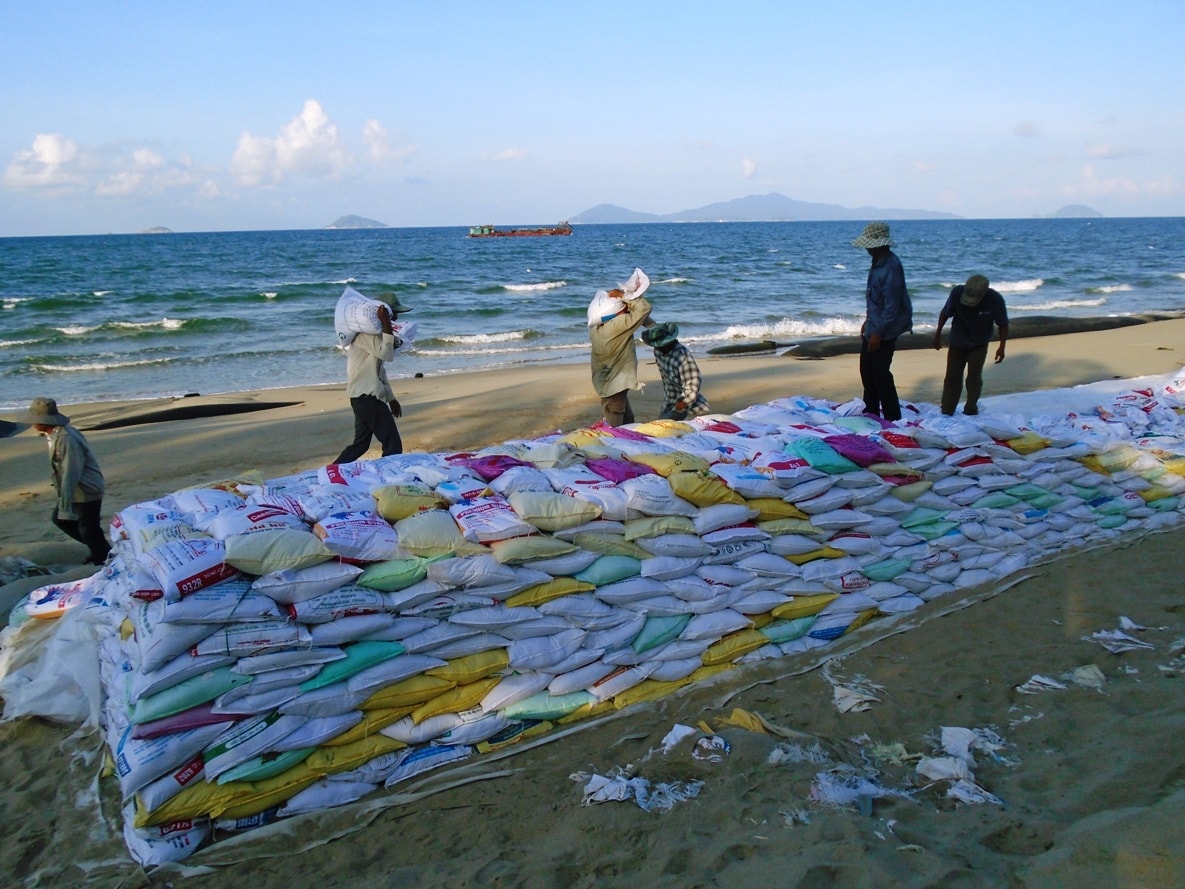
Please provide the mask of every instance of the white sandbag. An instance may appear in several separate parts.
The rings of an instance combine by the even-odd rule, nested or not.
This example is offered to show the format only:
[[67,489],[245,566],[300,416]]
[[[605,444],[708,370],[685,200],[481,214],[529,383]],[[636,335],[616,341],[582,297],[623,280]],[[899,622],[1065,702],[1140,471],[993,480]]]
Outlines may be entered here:
[[711,613],[694,615],[679,636],[680,640],[700,640],[709,639],[715,641],[732,632],[751,627],[753,623],[752,619],[732,609],[725,609]]
[[541,604],[537,609],[541,614],[560,617],[575,625],[591,631],[618,625],[628,616],[618,609],[598,599],[590,594],[571,594],[557,598]]
[[642,561],[641,572],[641,577],[659,580],[665,580],[692,574],[701,563],[702,559],[697,557],[691,558],[672,556],[656,556]]
[[212,831],[210,819],[204,818],[178,821],[139,829],[134,826],[135,808],[130,804],[123,810],[123,838],[132,856],[143,868],[150,868],[185,859],[208,839]]
[[147,739],[133,738],[133,728],[129,726],[123,734],[115,751],[115,770],[123,796],[126,800],[139,788],[186,763],[224,732],[229,726],[228,721]]
[[387,609],[387,600],[384,593],[354,584],[350,584],[319,596],[286,606],[291,619],[308,625],[324,623],[350,616],[384,613]]
[[547,687],[548,692],[557,696],[590,689],[596,683],[615,671],[618,668],[599,659],[581,667],[555,675]]
[[314,625],[309,628],[312,645],[319,647],[341,645],[364,639],[372,639],[394,626],[397,620],[393,614],[377,613],[345,616],[329,622]]
[[385,786],[389,788],[400,782],[417,776],[437,767],[468,758],[472,752],[472,748],[465,745],[434,745],[426,747],[414,747],[402,752],[398,764],[393,768],[385,782]]
[[741,525],[750,521],[757,516],[757,511],[745,504],[723,503],[702,507],[692,518],[696,533],[701,536],[726,528]]
[[381,334],[383,330],[378,310],[386,305],[383,302],[368,298],[352,287],[347,285],[335,306],[334,322],[337,344],[341,347],[349,346],[358,333]]
[[278,530],[288,528],[308,531],[308,526],[302,518],[278,506],[270,505],[255,505],[245,503],[222,510],[206,519],[199,527],[213,537],[223,540],[233,536],[267,530]]
[[225,544],[220,540],[209,538],[172,541],[148,551],[141,558],[141,562],[152,575],[166,599],[177,599],[203,588],[240,575],[239,571],[225,562]]
[[452,504],[449,510],[465,538],[471,542],[488,543],[539,533],[535,526],[519,517],[508,501],[500,496],[490,496]]
[[361,562],[376,562],[395,558],[398,539],[395,529],[377,513],[352,511],[330,514],[314,525],[313,531],[331,551],[343,558]]
[[648,516],[678,515],[693,517],[699,513],[697,507],[675,494],[666,478],[653,473],[649,473],[620,482],[618,488],[626,493],[628,508]]
[[369,491],[361,488],[338,484],[330,485],[317,484],[307,492],[299,495],[297,499],[304,517],[311,523],[315,523],[335,513],[346,512],[378,512],[377,503],[373,494]]
[[379,662],[351,676],[345,683],[347,692],[351,697],[361,694],[369,695],[384,687],[420,674],[427,670],[445,666],[447,662],[440,658],[422,654],[410,653]]
[[252,589],[265,594],[281,604],[291,604],[309,599],[343,586],[361,574],[363,569],[357,566],[334,560],[303,568],[278,570],[255,578],[252,582]]
[[212,624],[171,624],[163,621],[165,603],[162,599],[151,602],[144,602],[135,607],[129,615],[132,620],[140,669],[146,673],[151,673],[185,652],[217,630],[220,625]]
[[658,667],[659,662],[650,661],[631,667],[619,667],[615,671],[592,685],[587,691],[598,701],[607,700],[632,688],[648,678]]
[[248,624],[222,626],[195,644],[191,649],[196,655],[213,654],[232,655],[238,657],[249,656],[301,645],[311,645],[311,637],[307,629],[299,624],[271,621],[261,621]]
[[479,707],[484,713],[492,713],[546,689],[555,677],[550,673],[529,671],[512,673],[503,677],[481,700]]
[[309,647],[272,652],[239,658],[234,665],[233,671],[247,675],[255,675],[293,666],[310,665],[319,665],[346,658],[346,652],[335,647]]
[[704,541],[702,537],[695,534],[685,533],[667,533],[649,537],[639,538],[632,541],[642,549],[655,556],[667,556],[683,558],[703,557],[710,554],[713,549],[712,545]]
[[548,668],[573,654],[582,644],[588,634],[585,630],[573,628],[550,636],[533,637],[512,642],[507,648],[510,668],[521,672],[532,671],[546,672]]
[[279,807],[277,817],[283,818],[322,810],[344,805],[358,800],[377,789],[378,783],[360,782],[348,782],[326,778],[322,778],[294,794]]

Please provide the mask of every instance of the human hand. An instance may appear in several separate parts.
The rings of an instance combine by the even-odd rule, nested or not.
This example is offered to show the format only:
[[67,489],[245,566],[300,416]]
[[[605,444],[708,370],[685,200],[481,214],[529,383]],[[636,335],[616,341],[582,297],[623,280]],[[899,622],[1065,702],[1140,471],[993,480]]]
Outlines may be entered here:
[[874,333],[868,337],[868,352],[874,352],[878,350],[881,343],[881,335]]
[[996,351],[995,356],[994,363],[999,364],[1004,360],[1005,356],[1005,348],[1003,344],[1001,344]]
[[933,338],[933,347],[936,351],[941,349],[941,331],[935,331]]
[[388,403],[388,404],[392,414],[395,418],[402,418],[402,408],[400,403],[397,399],[393,398]]

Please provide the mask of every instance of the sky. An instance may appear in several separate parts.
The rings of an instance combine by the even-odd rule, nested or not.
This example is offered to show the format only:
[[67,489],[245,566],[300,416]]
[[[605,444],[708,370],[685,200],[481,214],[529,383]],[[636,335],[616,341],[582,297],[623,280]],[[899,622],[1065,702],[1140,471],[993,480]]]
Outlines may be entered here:
[[974,218],[1025,218],[1084,203],[1106,216],[1185,216],[1185,4],[1179,0],[1000,0],[990,3],[763,0],[596,0],[592,2],[482,2],[179,0],[0,3],[0,237],[134,232],[160,226],[180,232],[320,228],[347,214],[395,226],[552,224],[604,203],[661,215],[758,193],[844,206],[933,210]]

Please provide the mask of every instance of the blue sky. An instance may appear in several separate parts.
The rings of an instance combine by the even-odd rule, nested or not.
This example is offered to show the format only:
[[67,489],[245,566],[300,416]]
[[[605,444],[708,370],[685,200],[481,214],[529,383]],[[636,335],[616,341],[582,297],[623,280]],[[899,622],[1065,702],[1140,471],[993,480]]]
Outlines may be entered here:
[[552,223],[604,202],[658,214],[768,192],[847,207],[924,208],[975,218],[1030,217],[1082,202],[1109,216],[1185,216],[1185,4],[1179,0],[936,2],[645,2],[268,2],[261,0],[0,3],[0,236],[133,232],[157,225],[180,231],[316,228],[351,213],[396,226]]

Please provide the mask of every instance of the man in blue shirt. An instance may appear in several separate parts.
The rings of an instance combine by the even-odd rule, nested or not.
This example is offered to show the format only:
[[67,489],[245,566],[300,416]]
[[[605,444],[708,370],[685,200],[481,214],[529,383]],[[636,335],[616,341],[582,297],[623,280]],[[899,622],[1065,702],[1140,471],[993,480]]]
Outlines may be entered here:
[[941,334],[947,319],[952,320],[946,371],[941,399],[942,414],[952,415],[962,394],[964,369],[966,373],[967,396],[963,414],[976,416],[982,388],[982,372],[994,326],[999,328],[1000,339],[993,363],[1004,361],[1008,327],[1008,319],[1004,300],[998,292],[990,288],[988,278],[976,273],[968,278],[965,284],[954,287],[940,313],[933,341],[935,350],[941,349]]
[[862,339],[859,366],[866,412],[893,421],[901,419],[901,408],[891,368],[897,337],[912,330],[912,305],[906,286],[902,263],[890,248],[894,245],[889,236],[889,226],[883,222],[870,222],[859,237],[853,241],[853,246],[865,248],[872,259],[866,286],[866,317],[861,330]]

